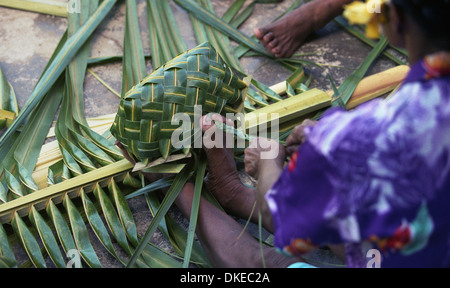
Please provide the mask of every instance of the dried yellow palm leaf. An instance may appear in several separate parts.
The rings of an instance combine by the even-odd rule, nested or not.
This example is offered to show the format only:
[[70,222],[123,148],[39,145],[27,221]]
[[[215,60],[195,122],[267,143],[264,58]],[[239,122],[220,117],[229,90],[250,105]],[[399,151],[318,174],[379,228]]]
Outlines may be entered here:
[[7,0],[0,0],[0,6],[4,6],[6,7],[28,11],[45,14],[57,16],[62,17],[67,17],[68,13],[68,8],[77,8],[73,7],[79,4],[75,1],[66,1],[44,0],[13,0],[15,1]]

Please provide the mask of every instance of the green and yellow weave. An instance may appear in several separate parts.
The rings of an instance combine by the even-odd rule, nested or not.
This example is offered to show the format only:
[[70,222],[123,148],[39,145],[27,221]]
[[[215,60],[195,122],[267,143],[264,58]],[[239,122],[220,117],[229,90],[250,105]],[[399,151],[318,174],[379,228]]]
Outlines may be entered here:
[[178,56],[156,70],[128,92],[121,101],[117,115],[110,132],[125,148],[128,152],[142,162],[161,158],[165,159],[179,150],[174,148],[171,144],[172,133],[182,125],[172,125],[173,116],[178,113],[184,113],[190,116],[193,130],[194,120],[194,107],[201,105],[203,115],[210,113],[236,113],[242,110],[246,89],[248,85],[235,74],[211,45],[206,42]]

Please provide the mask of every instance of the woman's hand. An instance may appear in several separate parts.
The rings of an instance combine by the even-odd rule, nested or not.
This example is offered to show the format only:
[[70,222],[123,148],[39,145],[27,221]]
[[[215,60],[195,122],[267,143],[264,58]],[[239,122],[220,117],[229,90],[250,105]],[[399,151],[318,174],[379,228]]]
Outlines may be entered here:
[[261,166],[268,162],[275,163],[278,167],[283,167],[286,158],[285,149],[281,144],[276,141],[271,139],[261,138],[257,138],[251,142],[249,147],[245,151],[245,156],[244,160],[245,168],[246,173],[253,177],[253,178],[258,179]]
[[295,127],[293,131],[288,137],[286,141],[286,155],[291,156],[294,152],[298,150],[299,146],[303,144],[306,140],[305,136],[305,132],[304,132],[306,128],[314,126],[317,122],[309,119],[306,119],[299,125]]

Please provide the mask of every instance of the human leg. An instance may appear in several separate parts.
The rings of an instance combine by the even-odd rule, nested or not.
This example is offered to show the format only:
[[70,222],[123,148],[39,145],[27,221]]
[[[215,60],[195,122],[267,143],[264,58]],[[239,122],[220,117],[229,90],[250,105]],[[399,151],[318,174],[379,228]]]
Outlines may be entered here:
[[[237,221],[202,197],[200,201],[197,228],[196,233],[209,259],[214,266],[220,268],[254,268],[263,267],[263,256],[264,258],[265,267],[282,268],[288,267],[292,264],[304,260],[297,258],[293,258],[284,256],[276,251],[275,248],[264,246],[262,255],[259,242],[247,231],[242,232],[243,228]],[[184,216],[189,219],[191,211],[194,192],[194,185],[191,183],[187,183],[176,200],[175,203]]]

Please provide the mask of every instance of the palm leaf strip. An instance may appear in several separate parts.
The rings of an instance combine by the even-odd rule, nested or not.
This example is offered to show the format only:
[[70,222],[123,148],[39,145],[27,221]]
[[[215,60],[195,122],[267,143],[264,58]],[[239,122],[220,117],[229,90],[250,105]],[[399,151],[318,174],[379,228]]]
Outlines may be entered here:
[[212,13],[191,0],[174,0],[177,4],[188,11],[194,15],[200,20],[215,28],[236,41],[243,44],[265,56],[272,58],[274,57],[263,48],[260,44],[256,43],[240,31],[236,29]]
[[352,74],[348,77],[345,80],[342,84],[338,89],[338,94],[333,95],[333,106],[340,106],[344,108],[347,103],[350,99],[359,82],[361,81],[368,70],[375,60],[384,50],[388,44],[386,37],[381,37],[379,41],[366,58]]
[[13,1],[7,0],[0,0],[0,6],[2,6],[17,9],[45,14],[57,16],[62,17],[67,17],[68,13],[68,4],[57,1],[47,0],[17,0]]
[[[89,51],[87,46],[84,54],[77,54],[76,60],[69,65],[69,69],[66,73],[66,78],[71,79],[76,81],[68,82],[70,86],[64,91],[66,96],[61,109],[60,119],[64,119],[58,123],[64,123],[69,125],[56,125],[60,128],[67,126],[71,128],[67,129],[63,128],[65,137],[63,141],[71,141],[68,139],[75,137],[75,139],[71,139],[74,143],[85,138],[80,134],[82,129],[88,134],[89,128],[85,127],[86,121],[83,115],[83,105],[79,104],[83,102],[76,99],[82,99],[82,85],[84,77],[87,57],[85,53]],[[65,198],[64,204],[69,215],[72,230],[77,248],[80,252],[84,260],[92,267],[100,267],[100,264],[90,243],[88,238],[86,238],[87,233],[84,224],[82,226],[81,216],[75,211],[70,199]],[[58,250],[55,246],[56,241],[54,239],[46,237],[42,238],[44,234],[41,235],[44,245],[57,266],[61,266],[61,256],[52,252]],[[29,247],[33,247],[35,240],[30,237],[31,233],[21,233],[20,239],[23,247],[28,251],[35,251],[35,249],[29,249]],[[30,258],[35,266],[42,266],[41,261],[36,261],[42,258],[29,253]],[[43,226],[42,221],[33,221],[38,231],[45,230],[49,230],[48,226]],[[14,218],[17,227],[21,227],[20,231],[26,231],[26,226],[22,225],[19,219]],[[32,211],[35,211],[33,215],[33,219],[40,219],[39,213],[35,210],[35,206],[32,206]],[[70,147],[70,153],[74,153],[74,149],[78,149],[75,144],[70,144],[64,143]],[[82,154],[82,150],[76,150],[75,157],[80,157]],[[62,154],[69,158],[69,152],[63,150]],[[70,28],[77,21],[73,21],[69,25]],[[62,132],[57,129],[57,133],[61,137]],[[111,212],[111,206],[108,210],[109,215],[113,215]],[[55,222],[55,226],[60,225],[60,222]],[[48,203],[53,204],[53,199]],[[21,235],[27,235],[26,239]],[[89,141],[85,140],[85,143],[90,143]],[[62,230],[57,228],[59,233]],[[14,217],[19,217],[16,213]],[[116,223],[114,227],[119,227]],[[81,79],[81,81],[74,80],[77,79]],[[117,232],[119,230],[115,229],[113,230]],[[116,207],[124,207],[122,205]],[[17,228],[15,232],[19,232]],[[113,250],[109,249],[110,253]],[[121,203],[120,201],[115,204]],[[129,253],[132,252],[128,249]],[[96,2],[90,2],[91,4]],[[115,195],[119,195],[116,192]],[[102,243],[106,243],[104,240]]]
[[34,109],[64,71],[66,67],[95,29],[107,15],[117,0],[104,0],[98,9],[82,27],[71,37],[67,41],[55,59],[50,65],[48,69],[37,84],[35,88],[17,117],[0,139],[0,149],[5,145],[6,141],[19,127],[24,122],[30,111]]
[[19,110],[15,93],[13,88],[6,78],[0,66],[0,130],[10,125],[15,118],[19,114]]

